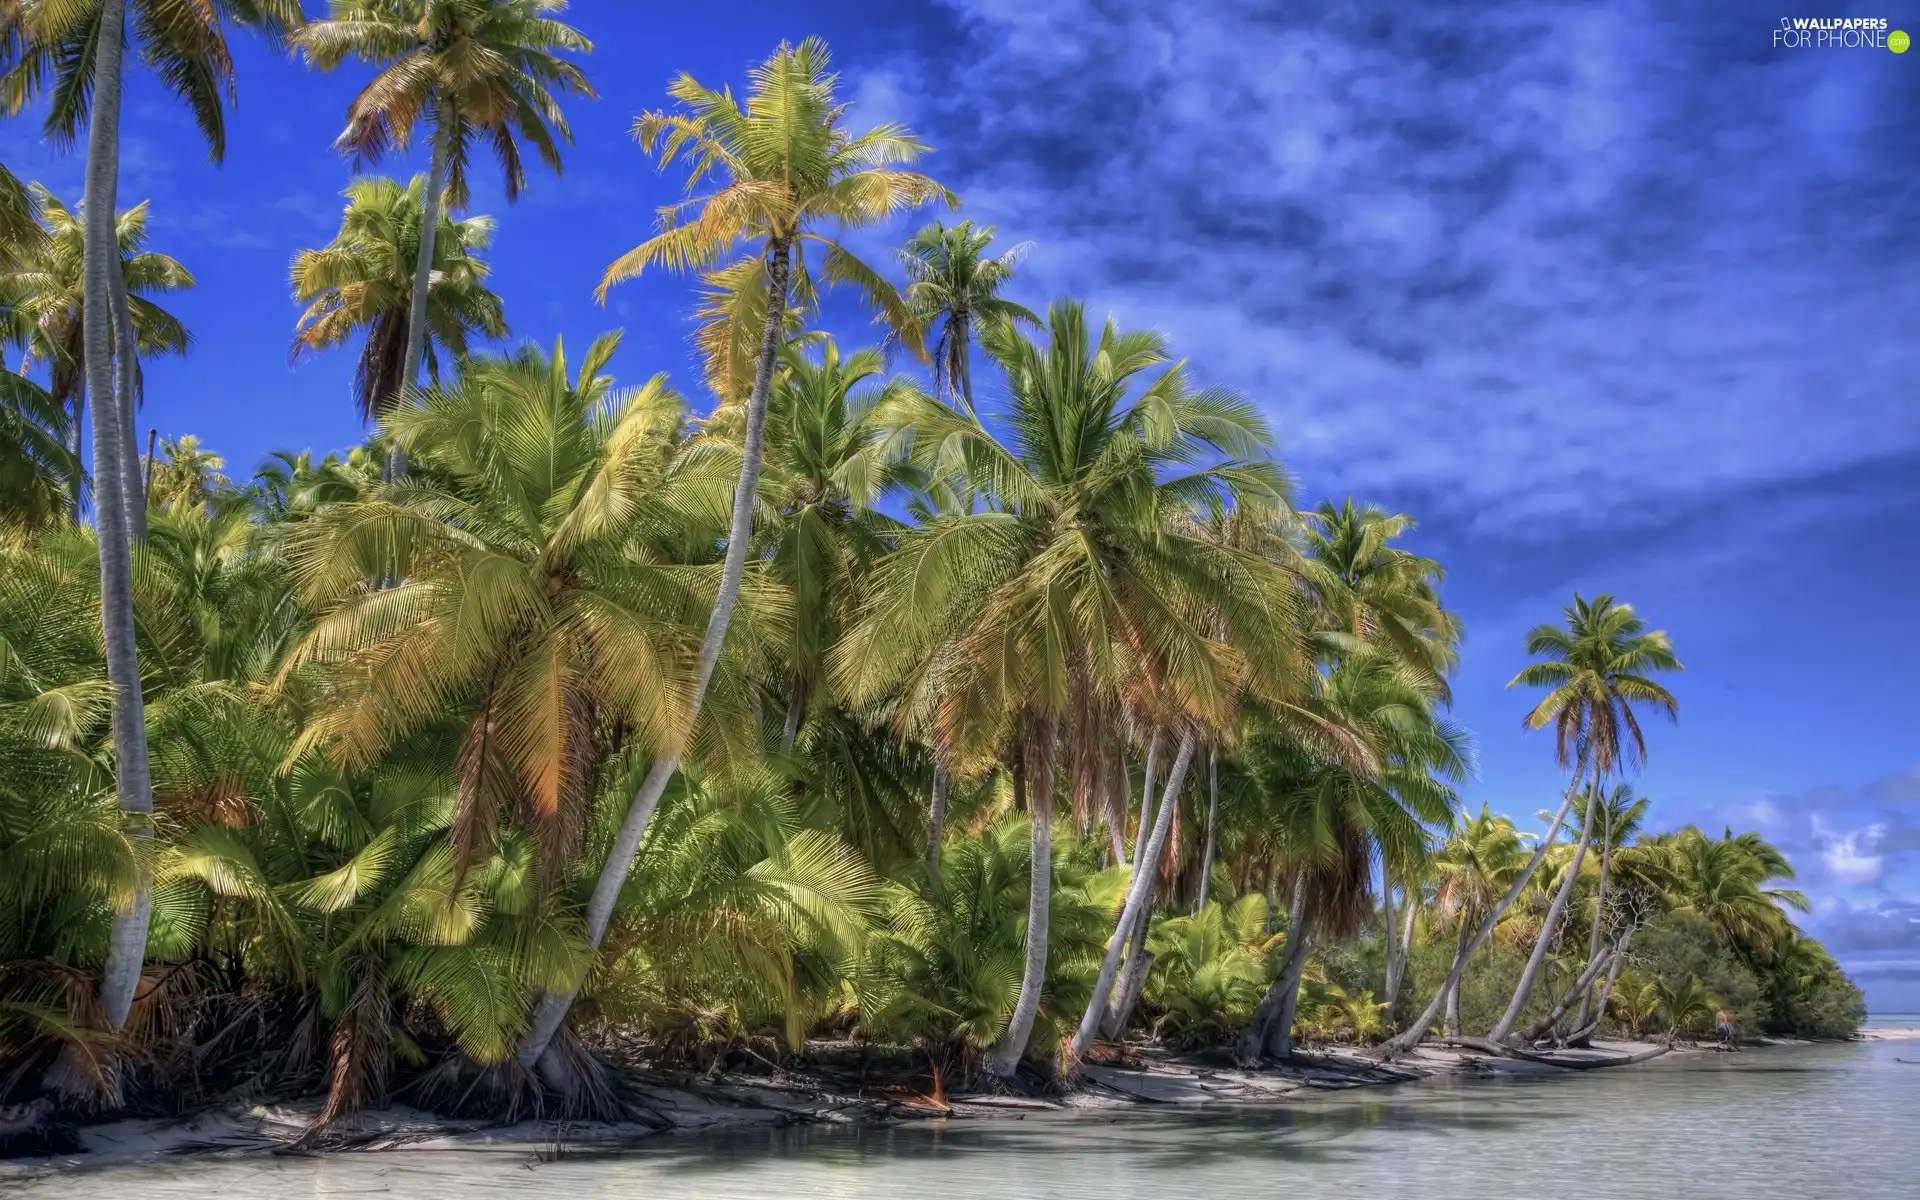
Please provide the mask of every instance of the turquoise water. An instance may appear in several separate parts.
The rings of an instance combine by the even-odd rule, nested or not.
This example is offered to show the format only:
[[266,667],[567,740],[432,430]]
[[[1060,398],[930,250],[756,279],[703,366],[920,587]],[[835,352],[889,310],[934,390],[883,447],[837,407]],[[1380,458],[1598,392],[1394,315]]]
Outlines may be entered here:
[[1049,1116],[864,1130],[817,1127],[704,1138],[658,1138],[630,1151],[541,1162],[527,1152],[387,1152],[327,1157],[178,1162],[0,1181],[6,1197],[261,1198],[387,1197],[454,1200],[540,1195],[576,1200],[771,1200],[958,1197],[1195,1200],[1205,1197],[1360,1197],[1369,1200],[1457,1197],[1578,1197],[1582,1200],[1710,1200],[1775,1196],[1856,1200],[1920,1195],[1920,1064],[1920,1040],[1769,1049],[1661,1060],[1636,1068],[1504,1081],[1438,1080],[1257,1110],[1130,1112],[1112,1119]]

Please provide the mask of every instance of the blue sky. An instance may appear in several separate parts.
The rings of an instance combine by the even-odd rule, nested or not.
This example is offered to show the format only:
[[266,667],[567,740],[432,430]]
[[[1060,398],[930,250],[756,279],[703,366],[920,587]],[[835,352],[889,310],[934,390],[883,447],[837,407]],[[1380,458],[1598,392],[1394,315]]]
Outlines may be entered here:
[[[626,136],[633,113],[659,104],[674,72],[734,83],[781,37],[828,37],[861,121],[905,120],[938,150],[928,167],[964,196],[966,213],[1034,246],[1016,293],[1034,305],[1071,291],[1131,325],[1161,328],[1206,380],[1242,388],[1269,412],[1304,500],[1352,493],[1416,514],[1419,546],[1449,564],[1448,596],[1469,627],[1456,707],[1481,747],[1470,800],[1523,816],[1552,801],[1559,781],[1547,740],[1519,732],[1525,697],[1506,691],[1527,625],[1554,617],[1574,590],[1615,592],[1672,634],[1683,660],[1681,724],[1655,729],[1643,789],[1659,824],[1758,827],[1791,851],[1817,909],[1807,922],[1851,967],[1877,1009],[1920,1010],[1920,660],[1906,617],[1920,584],[1920,357],[1904,327],[1920,303],[1913,235],[1920,53],[1773,48],[1780,5],[1138,4],[1123,0],[957,0],[937,5],[762,3],[665,7],[581,0],[569,17],[598,44],[588,68],[603,98],[570,104],[577,141],[562,179],[540,174],[512,209],[483,173],[472,209],[499,217],[494,276],[517,336],[575,341],[616,325],[628,333],[615,369],[634,379],[667,368],[692,387],[685,285],[652,277],[621,288],[604,311],[590,297],[604,264],[646,235],[653,207],[676,193]],[[123,202],[150,196],[154,244],[186,260],[201,284],[175,306],[198,337],[190,357],[150,367],[147,425],[201,435],[243,472],[273,447],[340,448],[356,440],[348,352],[289,367],[288,258],[331,237],[350,167],[328,149],[360,73],[321,78],[244,41],[228,163],[209,166],[182,117],[142,78],[130,96]],[[0,158],[72,197],[80,168],[19,121],[0,127]],[[1920,32],[1912,3],[1834,15],[1877,16]]]

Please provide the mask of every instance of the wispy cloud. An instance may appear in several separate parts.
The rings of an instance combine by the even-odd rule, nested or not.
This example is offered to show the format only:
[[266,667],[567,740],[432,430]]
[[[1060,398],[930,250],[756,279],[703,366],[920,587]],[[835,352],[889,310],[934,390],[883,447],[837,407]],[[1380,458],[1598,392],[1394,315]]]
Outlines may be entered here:
[[1026,273],[1029,292],[1083,291],[1132,322],[1165,328],[1205,374],[1249,390],[1272,410],[1310,491],[1420,489],[1444,515],[1510,531],[1537,517],[1598,523],[1616,506],[1692,501],[1721,489],[1798,476],[1920,446],[1920,360],[1899,316],[1920,301],[1920,279],[1900,241],[1916,133],[1904,120],[1920,79],[1889,55],[1849,60],[1772,52],[1767,31],[1778,19],[1749,6],[1466,6],[1217,4],[1202,7],[1067,0],[952,0],[953,33],[923,59],[861,87],[876,109],[907,116],[938,145],[972,212],[1040,243]]

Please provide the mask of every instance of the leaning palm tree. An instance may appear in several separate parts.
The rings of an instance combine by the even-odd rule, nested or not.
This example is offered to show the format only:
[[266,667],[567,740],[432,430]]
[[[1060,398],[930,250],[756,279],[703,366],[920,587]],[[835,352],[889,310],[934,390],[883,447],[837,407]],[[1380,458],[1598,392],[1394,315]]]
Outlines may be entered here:
[[[1602,594],[1590,603],[1578,595],[1565,610],[1565,626],[1540,625],[1527,634],[1527,652],[1541,658],[1516,675],[1509,686],[1522,683],[1551,689],[1523,720],[1527,729],[1555,728],[1557,760],[1576,774],[1567,802],[1578,792],[1581,763],[1591,767],[1591,795],[1600,796],[1606,776],[1644,761],[1645,743],[1634,707],[1645,703],[1675,720],[1679,706],[1670,692],[1647,677],[1648,672],[1681,670],[1665,632],[1649,631],[1631,607]],[[1508,1037],[1531,993],[1573,892],[1601,804],[1588,804],[1572,861],[1548,910],[1536,944],[1507,1009],[1488,1037],[1497,1043]]]
[[[1594,906],[1589,939],[1589,964],[1598,964],[1602,954],[1602,939],[1607,913],[1608,892],[1617,851],[1624,845],[1630,844],[1639,833],[1649,805],[1647,798],[1635,795],[1631,785],[1621,782],[1602,797],[1586,792],[1581,799],[1582,805],[1599,803],[1598,823],[1600,836],[1599,873],[1593,902]],[[1576,1029],[1585,1028],[1592,1005],[1592,990],[1590,985],[1581,990],[1580,1008],[1574,1023]],[[1585,824],[1586,814],[1583,809],[1580,816]]]
[[[362,178],[349,185],[340,231],[328,246],[301,251],[292,262],[291,281],[295,299],[308,305],[297,324],[292,357],[340,345],[359,333],[366,335],[354,378],[354,392],[363,421],[373,422],[396,404],[409,379],[406,368],[424,201],[425,178],[417,176],[406,187],[387,177]],[[457,220],[443,213],[434,239],[425,313],[427,332],[423,345],[429,376],[438,383],[440,372],[435,346],[455,360],[466,358],[473,338],[498,339],[508,334],[501,299],[486,286],[490,266],[479,256],[490,245],[494,222],[484,215]]]
[[[1032,838],[1027,951],[1019,1003],[986,1066],[1008,1077],[1025,1053],[1039,1010],[1047,964],[1053,777],[1062,735],[1070,735],[1064,758],[1079,772],[1103,759],[1108,732],[1077,716],[1130,703],[1177,733],[1180,747],[1163,805],[1179,795],[1200,727],[1225,728],[1250,681],[1279,690],[1299,680],[1292,582],[1261,556],[1212,542],[1171,519],[1206,504],[1285,504],[1285,477],[1262,453],[1270,436],[1252,407],[1238,396],[1194,387],[1157,335],[1090,328],[1081,305],[1063,300],[1049,309],[1046,342],[1037,346],[1005,321],[984,328],[983,343],[1008,377],[1005,441],[975,417],[923,396],[906,398],[887,415],[919,467],[957,493],[988,497],[984,511],[943,511],[901,535],[898,549],[876,569],[861,620],[835,654],[835,674],[853,697],[897,694],[900,720],[922,727],[938,755],[961,772],[982,768],[1010,752],[1025,784]],[[1104,1011],[1120,945],[1140,918],[1154,847],[1135,864],[1139,872],[1088,1012]]]
[[[760,476],[768,395],[782,339],[790,278],[805,273],[805,244],[823,245],[825,279],[851,283],[899,329],[910,321],[889,284],[837,243],[814,231],[822,223],[854,228],[879,224],[896,212],[951,195],[929,178],[890,167],[919,158],[926,148],[899,126],[882,125],[857,136],[847,131],[825,43],[811,38],[795,47],[784,44],[753,72],[744,104],[729,91],[716,91],[683,74],[668,90],[684,111],[643,113],[634,124],[635,137],[666,164],[684,158],[690,165],[688,199],[661,210],[661,232],[608,266],[598,294],[652,266],[678,270],[710,271],[725,262],[764,262],[765,310],[752,390],[749,394],[723,571],[686,704],[685,728],[696,721],[739,594],[751,537],[752,510]],[[655,758],[634,797],[595,891],[591,912],[611,912],[656,806],[681,759],[683,747],[669,746]],[[520,1046],[522,1065],[538,1063],[571,1006],[572,995],[558,991],[544,997]],[[719,185],[710,195],[695,191],[711,179]]]
[[[119,157],[119,128],[126,50],[135,44],[166,90],[187,104],[215,162],[224,157],[224,97],[232,90],[232,65],[222,26],[224,19],[278,33],[302,21],[298,0],[207,0],[185,8],[171,0],[80,0],[74,3],[23,0],[0,8],[0,100],[15,114],[43,95],[50,99],[43,127],[54,141],[71,145],[83,123],[87,125],[83,358],[87,390],[94,396],[96,506],[102,582],[102,618],[110,681],[115,685],[114,745],[118,799],[123,810],[150,814],[152,798],[133,624],[130,537],[137,533],[135,451],[125,432],[131,425],[132,381],[127,371],[116,391],[113,368],[117,342],[121,364],[131,366],[134,340],[115,244]],[[141,971],[149,922],[150,891],[143,883],[118,911],[101,989],[105,1023],[115,1030],[124,1023]]]
[[469,195],[468,162],[475,142],[489,142],[501,164],[507,201],[515,201],[527,183],[520,147],[525,141],[556,174],[562,169],[558,144],[572,139],[556,93],[595,94],[580,67],[562,55],[591,53],[591,41],[550,15],[566,8],[564,0],[332,0],[329,18],[308,24],[294,39],[309,64],[330,71],[350,57],[378,65],[378,72],[349,105],[346,127],[335,144],[358,162],[377,163],[392,146],[409,146],[421,125],[430,130],[431,160],[421,199],[422,208],[399,377],[406,386],[416,382],[432,322],[427,309],[443,207],[464,208]]
[[[84,209],[69,208],[37,183],[30,186],[46,232],[10,275],[7,284],[16,320],[26,343],[26,365],[45,363],[51,400],[71,411],[67,424],[77,465],[86,410],[83,338],[86,310]],[[182,322],[153,298],[157,295],[191,289],[196,281],[187,268],[174,257],[147,249],[149,202],[143,202],[116,215],[114,232],[136,355],[184,354],[192,339]],[[130,448],[135,443],[131,409],[118,413],[122,437]],[[69,500],[77,517],[83,479],[77,472],[71,480]],[[138,357],[132,363],[137,380]]]
[[976,231],[970,219],[951,227],[936,221],[919,230],[897,254],[911,281],[905,292],[905,302],[923,328],[940,327],[931,349],[937,390],[962,402],[969,414],[975,411],[970,363],[975,326],[996,321],[1014,321],[1037,327],[1040,319],[1028,309],[999,295],[1029,246],[1023,242],[994,257],[986,254],[996,231],[992,225]]

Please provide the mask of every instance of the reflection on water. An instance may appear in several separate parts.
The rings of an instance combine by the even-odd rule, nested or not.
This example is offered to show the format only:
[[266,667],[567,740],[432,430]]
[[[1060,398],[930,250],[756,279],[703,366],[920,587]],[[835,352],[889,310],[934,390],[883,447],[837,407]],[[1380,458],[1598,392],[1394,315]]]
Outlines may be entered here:
[[466,1200],[535,1193],[581,1200],[618,1197],[789,1200],[816,1197],[1068,1198],[1198,1200],[1202,1197],[1578,1197],[1587,1198],[1910,1197],[1920,1193],[1920,1064],[1920,1042],[1884,1042],[1669,1059],[1627,1070],[1509,1081],[1442,1080],[1255,1110],[1130,1112],[1109,1118],[1052,1116],[867,1130],[815,1127],[702,1138],[661,1138],[621,1153],[574,1155],[544,1163],[523,1152],[392,1152],[316,1158],[201,1162],[71,1173],[0,1185],[11,1199],[87,1196],[317,1198],[364,1196]]

